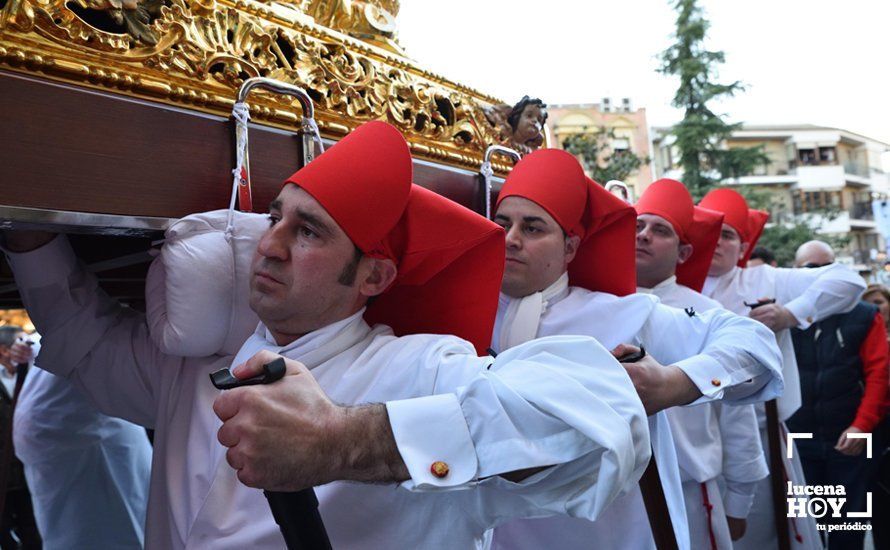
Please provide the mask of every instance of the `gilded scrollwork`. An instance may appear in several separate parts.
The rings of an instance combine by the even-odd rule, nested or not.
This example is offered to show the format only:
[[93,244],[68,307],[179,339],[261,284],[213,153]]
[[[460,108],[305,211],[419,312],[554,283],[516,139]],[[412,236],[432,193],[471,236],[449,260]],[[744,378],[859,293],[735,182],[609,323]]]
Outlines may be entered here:
[[[291,10],[274,10],[270,3],[251,0],[6,0],[0,21],[0,51],[31,51],[42,60],[43,71],[103,86],[110,85],[130,92],[225,113],[242,81],[253,76],[268,76],[302,86],[312,97],[322,131],[334,137],[366,120],[384,119],[400,127],[418,154],[463,165],[475,165],[488,144],[500,142],[498,130],[484,115],[493,100],[424,71],[399,54],[384,54],[313,23],[324,22],[339,32],[359,36],[369,15],[383,9],[394,16],[399,11],[398,1],[295,0],[287,3]],[[294,109],[285,99],[257,98],[259,119]],[[23,64],[12,62],[0,55],[0,63],[21,70]]]
[[167,74],[179,74],[204,82],[212,80],[235,90],[247,78],[264,74],[275,64],[275,56],[271,49],[272,37],[270,31],[253,18],[231,7],[217,6],[201,16],[193,14],[188,0],[172,0],[172,6],[164,8],[164,16],[156,26],[164,36],[177,36],[169,45],[146,59],[146,66],[155,68]]
[[6,0],[0,3],[0,33],[11,31],[15,31],[23,33],[31,33],[34,29],[35,9],[39,8],[40,4],[45,3],[46,0]]
[[[112,25],[123,31],[133,40],[146,44],[157,44],[158,36],[151,24],[159,15],[164,0],[73,0],[66,6],[88,22],[93,21],[95,25]],[[107,21],[102,21],[103,17],[107,17]]]
[[398,0],[304,0],[302,10],[321,25],[370,42],[398,53],[403,53],[396,40],[396,19],[400,8]]

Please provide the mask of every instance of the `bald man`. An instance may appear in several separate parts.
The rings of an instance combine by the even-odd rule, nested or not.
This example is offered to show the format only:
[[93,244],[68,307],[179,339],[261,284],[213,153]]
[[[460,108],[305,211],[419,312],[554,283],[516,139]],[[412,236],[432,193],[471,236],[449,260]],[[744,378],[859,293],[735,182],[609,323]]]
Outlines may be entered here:
[[833,249],[826,242],[819,240],[811,240],[801,245],[797,250],[795,256],[795,267],[801,268],[802,267],[810,268],[827,266],[835,262],[835,255]]
[[[866,510],[865,493],[870,469],[864,452],[866,439],[848,438],[849,434],[871,433],[882,419],[888,380],[888,347],[882,318],[875,305],[859,302],[850,312],[831,316],[803,330],[796,328],[791,331],[800,376],[802,405],[786,422],[790,431],[815,434],[812,439],[798,440],[797,445],[806,480],[809,485],[842,485],[846,492],[845,512]],[[832,248],[824,241],[812,240],[798,247],[794,265],[799,268],[817,268],[832,264],[835,258]],[[862,548],[864,531],[836,530],[829,533],[829,547],[833,549]],[[847,521],[843,518],[832,520],[829,515],[816,521],[827,523]]]

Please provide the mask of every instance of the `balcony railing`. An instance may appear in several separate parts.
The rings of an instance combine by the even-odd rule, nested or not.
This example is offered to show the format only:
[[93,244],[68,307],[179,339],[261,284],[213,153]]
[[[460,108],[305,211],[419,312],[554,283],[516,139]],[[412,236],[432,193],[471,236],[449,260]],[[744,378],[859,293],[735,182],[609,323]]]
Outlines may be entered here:
[[[837,166],[840,164],[835,161],[823,161],[813,160],[805,161],[798,159],[791,159],[788,163],[788,169],[793,172],[798,168],[804,166]],[[869,177],[872,171],[869,167],[858,163],[848,162],[843,164],[844,173],[865,177]]]
[[864,177],[868,177],[871,175],[868,167],[861,164],[857,163],[848,162],[843,165],[845,173],[859,176]]
[[852,251],[852,256],[855,264],[869,264],[871,261],[870,254],[869,250],[856,249]]
[[855,202],[849,210],[852,219],[867,220],[874,220],[872,206],[870,202]]

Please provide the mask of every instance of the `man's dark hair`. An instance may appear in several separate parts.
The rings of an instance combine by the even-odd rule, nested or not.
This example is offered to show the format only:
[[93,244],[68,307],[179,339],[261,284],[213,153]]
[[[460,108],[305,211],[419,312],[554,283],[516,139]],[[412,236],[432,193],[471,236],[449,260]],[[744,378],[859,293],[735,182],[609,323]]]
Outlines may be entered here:
[[750,259],[760,259],[766,264],[772,265],[776,260],[775,256],[770,250],[765,247],[761,246],[756,246],[752,252]]
[[11,347],[15,342],[16,338],[23,330],[21,327],[10,325],[0,327],[0,346]]
[[353,257],[341,272],[338,278],[339,283],[346,286],[353,286],[356,279],[358,265],[364,253],[355,245]]
[[541,99],[535,98],[531,98],[526,94],[518,103],[514,105],[507,119],[508,122],[514,132],[516,131],[522,113],[527,106],[532,105],[538,105],[544,112],[544,123],[547,120],[548,114],[545,110],[547,106]]

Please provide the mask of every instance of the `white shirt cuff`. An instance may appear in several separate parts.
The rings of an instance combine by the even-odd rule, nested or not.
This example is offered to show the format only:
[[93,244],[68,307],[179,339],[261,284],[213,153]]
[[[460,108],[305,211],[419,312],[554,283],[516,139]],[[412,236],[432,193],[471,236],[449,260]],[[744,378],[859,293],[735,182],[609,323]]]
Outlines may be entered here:
[[702,394],[702,397],[690,404],[698,404],[721,399],[726,388],[731,386],[733,382],[729,372],[714,358],[703,354],[699,354],[673,364],[687,375]]
[[[475,448],[465,419],[457,397],[453,393],[386,402],[390,423],[398,449],[411,477],[408,481],[403,482],[402,486],[410,490],[433,490],[439,488],[452,488],[470,483],[475,478],[478,465]],[[448,469],[444,476],[434,475],[432,470],[435,463]]]
[[802,330],[806,330],[812,323],[816,321],[816,308],[813,303],[801,296],[785,304],[784,307],[790,311],[798,321],[796,327]]
[[752,485],[750,493],[741,493],[728,489],[723,496],[725,514],[730,517],[742,519],[747,518],[754,501],[754,487],[757,483],[749,484],[737,484],[743,489],[747,491],[747,485]]

